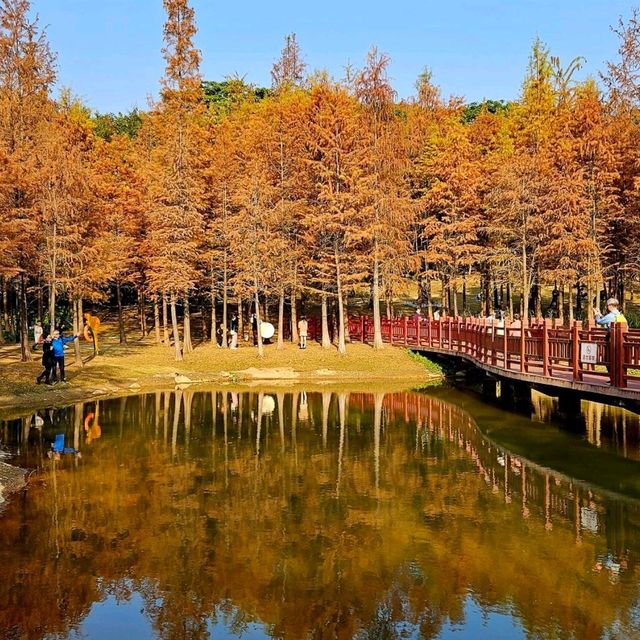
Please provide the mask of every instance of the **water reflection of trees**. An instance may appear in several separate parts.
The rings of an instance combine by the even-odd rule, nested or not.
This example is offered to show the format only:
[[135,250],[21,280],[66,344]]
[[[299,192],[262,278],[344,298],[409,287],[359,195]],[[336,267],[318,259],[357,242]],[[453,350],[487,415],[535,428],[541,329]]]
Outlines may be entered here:
[[[550,638],[572,633],[581,638],[599,638],[615,624],[631,624],[638,593],[638,509],[635,504],[609,499],[560,475],[531,464],[486,440],[466,412],[441,400],[422,394],[275,393],[197,393],[181,390],[68,408],[45,414],[39,430],[30,419],[3,425],[4,438],[21,445],[21,462],[41,469],[27,493],[12,501],[0,523],[0,629],[10,629],[9,637],[39,638],[78,626],[94,604],[110,595],[125,601],[136,590],[159,638],[206,638],[208,622],[220,617],[238,633],[252,621],[262,621],[273,636],[350,638],[358,633],[385,637],[401,622],[433,638],[447,620],[462,622],[469,593],[482,605],[513,613],[531,634]],[[60,429],[83,453],[83,458],[46,459],[46,445]],[[101,438],[94,438],[84,426],[89,413],[99,416]]]

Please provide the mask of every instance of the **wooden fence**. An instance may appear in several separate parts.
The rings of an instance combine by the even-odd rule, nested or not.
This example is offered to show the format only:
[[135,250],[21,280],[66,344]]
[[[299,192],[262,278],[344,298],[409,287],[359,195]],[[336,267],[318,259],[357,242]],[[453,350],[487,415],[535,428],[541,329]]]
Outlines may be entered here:
[[[526,326],[514,325],[508,321],[501,322],[470,318],[452,318],[433,320],[403,317],[395,320],[381,319],[382,338],[385,343],[446,353],[462,354],[480,363],[515,372],[535,374],[553,379],[582,382],[597,385],[640,389],[640,330],[627,329],[626,325],[616,324],[609,330],[575,321],[569,326],[560,326],[550,320],[534,320]],[[367,315],[348,317],[348,337],[349,341],[373,342],[374,333],[373,320]],[[320,321],[316,318],[309,318],[309,340],[321,340]]]

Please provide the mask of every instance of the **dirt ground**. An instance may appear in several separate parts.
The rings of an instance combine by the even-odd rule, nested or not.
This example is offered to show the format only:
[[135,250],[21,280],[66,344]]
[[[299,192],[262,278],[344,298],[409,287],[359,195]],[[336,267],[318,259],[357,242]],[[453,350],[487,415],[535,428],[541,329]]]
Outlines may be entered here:
[[284,349],[278,350],[275,344],[265,346],[265,356],[259,359],[256,347],[244,343],[236,350],[222,349],[208,342],[197,344],[193,352],[185,355],[183,362],[176,362],[173,347],[155,344],[154,333],[142,339],[139,331],[130,331],[127,344],[120,344],[113,326],[107,323],[105,333],[101,338],[101,354],[94,358],[92,344],[81,341],[83,367],[75,364],[73,345],[68,345],[66,355],[67,384],[37,385],[36,378],[40,370],[41,351],[35,351],[33,362],[21,363],[18,345],[0,345],[0,408],[39,407],[69,403],[91,398],[134,393],[140,390],[191,384],[276,382],[283,384],[329,382],[336,383],[374,381],[403,382],[410,384],[421,384],[441,378],[437,368],[416,360],[405,349],[387,346],[378,352],[369,346],[356,343],[347,345],[347,353],[341,356],[334,347],[327,350],[312,342],[305,351],[287,342]]

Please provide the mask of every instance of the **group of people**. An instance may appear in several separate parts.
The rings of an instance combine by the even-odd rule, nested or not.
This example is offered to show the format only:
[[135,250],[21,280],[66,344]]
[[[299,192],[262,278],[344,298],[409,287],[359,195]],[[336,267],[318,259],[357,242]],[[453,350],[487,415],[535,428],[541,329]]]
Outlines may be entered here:
[[[79,339],[79,333],[72,336],[62,336],[59,330],[55,329],[53,332],[43,337],[43,332],[38,336],[34,347],[38,345],[42,345],[42,363],[43,369],[36,380],[37,384],[43,383],[50,385],[59,382],[67,382],[65,374],[64,349],[65,345]],[[34,338],[37,336],[34,330]]]
[[[237,313],[233,312],[229,321],[227,329],[227,347],[234,349],[238,349],[238,337],[239,323]],[[306,349],[307,345],[308,329],[308,322],[305,315],[302,315],[297,323],[299,339],[299,349]],[[250,323],[252,331],[252,339],[255,347],[258,342],[258,323],[256,314],[251,314]],[[221,321],[216,331],[218,344],[222,346],[225,339],[224,325]]]

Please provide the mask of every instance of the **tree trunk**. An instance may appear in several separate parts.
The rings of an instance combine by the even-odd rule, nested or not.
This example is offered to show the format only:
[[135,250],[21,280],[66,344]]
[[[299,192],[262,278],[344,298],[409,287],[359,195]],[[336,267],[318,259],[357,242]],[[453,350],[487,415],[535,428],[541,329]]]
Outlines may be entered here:
[[51,273],[49,283],[49,313],[50,333],[53,333],[56,327],[56,319],[55,315],[56,305],[56,288],[57,248],[57,224],[54,220],[53,226],[52,239],[51,270]]
[[228,348],[228,338],[227,334],[228,328],[228,279],[227,256],[225,249],[224,259],[223,280],[223,297],[222,320],[223,327],[222,328],[222,348]]
[[203,341],[206,341],[207,337],[207,325],[206,316],[207,318],[206,309],[206,305],[203,303],[200,308],[201,327],[202,337]]
[[568,287],[568,312],[569,326],[573,325],[574,315],[573,292],[571,284]]
[[348,295],[345,298],[343,310],[344,321],[344,325],[345,343],[350,343],[351,342],[349,330],[348,317]]
[[6,282],[4,277],[0,276],[0,344],[3,344],[5,341],[4,333],[7,328],[7,299]]
[[[74,324],[74,332],[76,335],[80,333],[82,324],[81,311],[81,301],[78,299],[73,299],[72,305],[74,316],[73,320]],[[83,367],[83,363],[82,359],[79,339],[75,339],[73,343],[74,347],[75,363],[78,367]]]
[[468,315],[467,288],[466,287],[466,279],[463,279],[462,294],[462,312],[465,317]]
[[140,320],[140,325],[142,337],[146,337],[147,333],[146,303],[146,297],[143,288],[139,286],[138,291],[139,310]]
[[561,325],[564,325],[564,315],[565,293],[565,285],[561,284],[559,296],[558,313],[559,321]]
[[238,332],[238,341],[244,338],[244,327],[243,310],[242,299],[238,296],[237,305]]
[[56,310],[56,295],[55,286],[53,278],[51,277],[49,287],[49,315],[50,333],[53,333],[56,327],[55,308]]
[[261,331],[260,301],[259,299],[258,282],[257,276],[254,276],[254,297],[255,307],[256,327],[257,341],[258,357],[262,358],[264,356],[264,352]]
[[40,273],[38,274],[37,295],[37,318],[42,324],[43,320],[43,294],[42,277]]
[[118,313],[119,339],[120,344],[126,344],[126,337],[123,316],[122,300],[121,291],[121,286],[119,281],[117,281],[116,284],[117,301]]
[[154,320],[155,340],[157,344],[161,343],[160,320],[160,315],[158,299],[157,294],[154,294],[154,299],[153,303],[154,311]]
[[[382,338],[381,326],[380,307],[379,276],[379,262],[377,256],[374,257],[372,290],[373,306],[374,336],[373,345],[374,349],[382,349],[384,345]],[[376,242],[376,252],[377,250],[377,240]],[[337,255],[336,257],[336,266],[337,264]]]
[[163,332],[163,341],[165,345],[169,346],[170,342],[168,324],[167,296],[165,291],[162,294],[162,310]]
[[299,341],[299,337],[297,323],[297,296],[295,283],[292,288],[290,297],[291,305],[291,341],[296,345]]
[[451,289],[451,293],[453,301],[453,313],[454,317],[458,318],[458,313],[457,290],[457,285],[455,279],[452,282],[450,289]]
[[[212,281],[210,291],[211,313],[211,324],[210,339],[212,343],[216,346],[221,346],[218,345],[217,330],[217,315],[216,306],[217,298],[214,284],[212,277]],[[224,345],[224,339],[223,341],[223,347]]]
[[183,318],[183,353],[189,353],[193,352],[192,340],[191,333],[190,314],[189,293],[185,291],[183,311],[184,309]]
[[338,328],[338,352],[342,354],[346,352],[344,321],[344,307],[342,293],[342,284],[340,263],[338,254],[337,247],[334,247],[334,254],[336,269],[336,284],[337,290],[338,312],[339,327]]
[[327,349],[331,347],[331,342],[328,323],[327,295],[327,294],[323,292],[321,302],[321,313],[322,335],[322,348]]
[[278,334],[277,349],[282,350],[284,347],[284,315],[285,293],[284,287],[282,287],[280,293],[278,315]]
[[541,295],[540,279],[538,270],[536,268],[535,272],[535,298],[534,302],[535,308],[535,314],[537,318],[542,318]]
[[183,357],[181,348],[178,324],[177,318],[176,301],[176,296],[174,290],[171,293],[171,314],[173,334],[174,341],[175,355],[176,360],[179,361],[183,360]]
[[523,322],[528,321],[529,317],[529,289],[528,282],[527,259],[526,243],[523,238],[521,260],[522,282],[522,298]]
[[511,284],[509,281],[507,284],[507,299],[509,311],[509,318],[513,320],[514,312],[514,307],[512,291]]
[[28,310],[26,289],[25,276],[23,271],[20,276],[20,331],[21,361],[24,362],[32,361],[32,356],[30,346],[28,322]]

